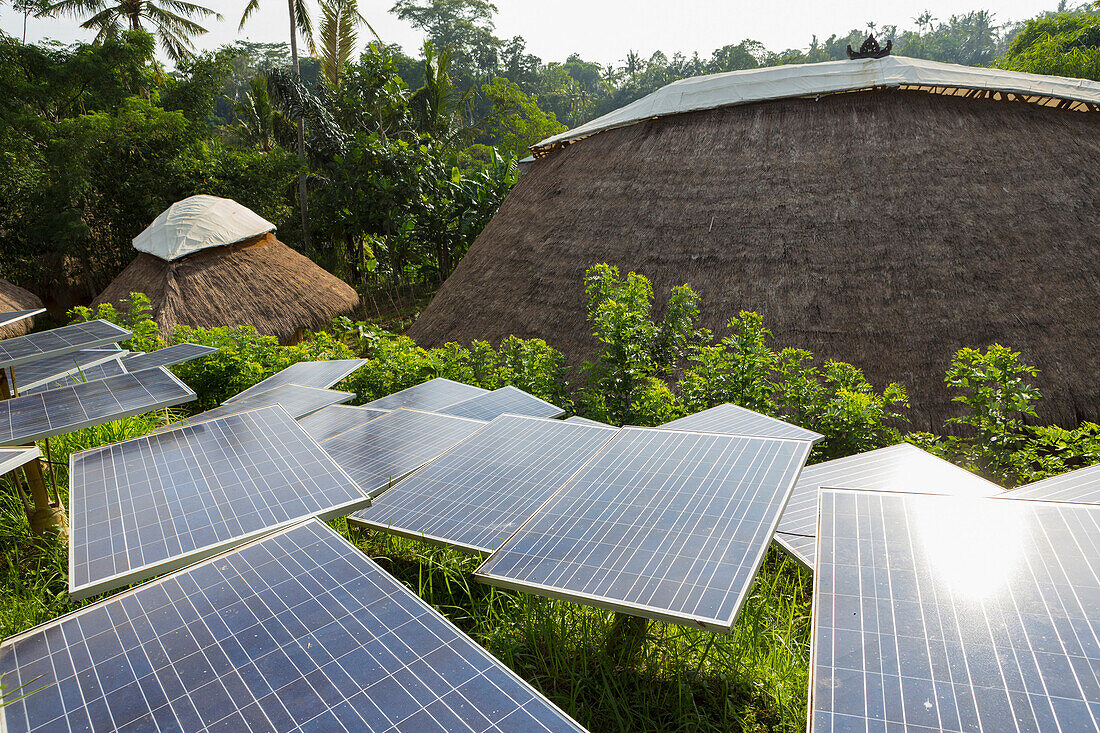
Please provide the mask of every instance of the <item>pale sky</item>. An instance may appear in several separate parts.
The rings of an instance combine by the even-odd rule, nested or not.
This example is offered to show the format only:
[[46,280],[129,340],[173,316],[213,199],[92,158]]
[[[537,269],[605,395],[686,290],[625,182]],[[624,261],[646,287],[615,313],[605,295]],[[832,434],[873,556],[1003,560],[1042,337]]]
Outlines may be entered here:
[[[998,23],[1024,19],[1056,6],[1056,0],[998,0],[994,2],[958,0],[850,0],[840,3],[800,0],[781,2],[733,2],[726,0],[593,0],[497,0],[496,35],[505,39],[519,34],[527,40],[528,50],[546,61],[562,61],[574,50],[590,61],[620,63],[629,49],[639,50],[646,58],[658,48],[670,56],[675,52],[709,54],[718,47],[750,38],[763,42],[769,49],[806,48],[815,33],[822,38],[864,26],[868,19],[880,25],[895,24],[903,29],[914,28],[913,18],[927,8],[938,19],[980,8],[992,9]],[[222,12],[224,20],[207,22],[210,32],[196,41],[200,48],[214,48],[242,37],[256,41],[285,41],[288,34],[287,7],[285,0],[266,0],[241,33],[236,30],[246,0],[195,0]],[[397,43],[414,56],[423,35],[389,13],[393,0],[360,0],[360,10],[386,43]],[[27,40],[50,38],[67,42],[92,38],[92,34],[79,28],[78,22],[70,18],[30,19]],[[22,16],[6,9],[0,11],[0,29],[11,35],[22,35]]]

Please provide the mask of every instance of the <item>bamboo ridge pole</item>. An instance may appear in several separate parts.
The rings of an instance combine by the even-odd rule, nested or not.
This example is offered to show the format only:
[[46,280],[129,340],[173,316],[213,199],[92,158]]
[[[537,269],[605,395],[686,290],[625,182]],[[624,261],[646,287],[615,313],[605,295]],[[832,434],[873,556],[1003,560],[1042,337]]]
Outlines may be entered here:
[[[63,538],[68,538],[68,523],[64,507],[55,491],[56,501],[51,501],[42,468],[41,459],[35,459],[22,466],[32,503],[24,505],[31,528],[36,534],[43,535],[54,531]],[[12,397],[13,376],[10,383],[7,371],[0,368],[0,399],[8,399]],[[14,484],[19,488],[16,470],[9,473]]]

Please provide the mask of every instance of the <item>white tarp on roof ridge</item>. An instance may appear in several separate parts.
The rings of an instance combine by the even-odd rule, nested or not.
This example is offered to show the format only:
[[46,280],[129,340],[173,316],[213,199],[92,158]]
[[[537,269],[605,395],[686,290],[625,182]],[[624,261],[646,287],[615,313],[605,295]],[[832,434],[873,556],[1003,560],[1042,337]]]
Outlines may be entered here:
[[898,56],[888,56],[881,59],[848,60],[772,67],[728,72],[688,78],[676,81],[632,103],[573,129],[539,142],[531,149],[541,151],[603,131],[633,124],[643,120],[680,113],[786,98],[803,97],[880,87],[922,86],[1012,93],[1026,96],[1100,104],[1100,82],[1078,79],[958,65]]
[[173,204],[163,212],[140,234],[132,242],[136,250],[154,255],[164,260],[170,261],[206,248],[229,245],[253,237],[275,231],[275,226],[252,211],[233,200],[206,195],[195,195]]

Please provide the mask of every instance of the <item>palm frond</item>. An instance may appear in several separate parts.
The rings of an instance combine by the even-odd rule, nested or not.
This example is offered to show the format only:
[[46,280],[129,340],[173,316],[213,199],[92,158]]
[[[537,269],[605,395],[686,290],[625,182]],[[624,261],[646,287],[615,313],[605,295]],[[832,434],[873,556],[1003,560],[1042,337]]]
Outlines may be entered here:
[[249,0],[249,1],[244,10],[237,30],[242,30],[246,22],[249,18],[259,7],[259,0]]

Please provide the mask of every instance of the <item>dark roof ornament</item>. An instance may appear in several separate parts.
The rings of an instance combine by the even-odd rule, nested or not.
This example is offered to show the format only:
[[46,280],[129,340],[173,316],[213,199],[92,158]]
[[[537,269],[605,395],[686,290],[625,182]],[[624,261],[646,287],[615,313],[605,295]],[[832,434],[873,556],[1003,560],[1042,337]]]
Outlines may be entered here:
[[862,44],[858,52],[853,50],[850,44],[846,48],[849,59],[865,59],[870,58],[875,59],[882,58],[890,54],[892,47],[892,40],[887,41],[885,47],[880,48],[879,44],[872,34]]

